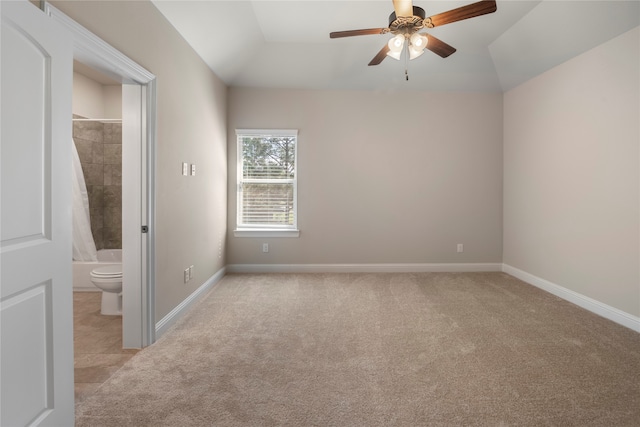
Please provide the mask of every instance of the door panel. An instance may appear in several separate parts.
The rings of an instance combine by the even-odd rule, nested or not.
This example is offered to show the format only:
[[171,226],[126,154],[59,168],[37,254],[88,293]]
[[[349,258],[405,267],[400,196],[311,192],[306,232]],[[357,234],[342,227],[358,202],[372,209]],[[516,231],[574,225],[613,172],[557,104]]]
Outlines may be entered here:
[[[34,170],[25,167],[35,160],[44,164],[50,142],[51,135],[44,132],[45,110],[41,108],[33,108],[32,104],[45,106],[50,89],[47,77],[51,74],[50,59],[41,46],[20,29],[9,23],[2,31],[2,60],[14,66],[2,68],[2,80],[11,83],[2,85],[2,96],[11,99],[17,99],[24,96],[28,102],[10,105],[9,111],[3,112],[5,122],[15,124],[2,132],[2,137],[14,141],[19,140],[21,144],[3,144],[2,163],[3,177],[9,178],[2,181],[2,197],[3,207],[0,234],[3,242],[32,237],[44,237],[45,218],[50,219],[50,214],[44,211],[44,200],[50,197],[50,191],[43,186],[43,170],[39,168]],[[32,79],[26,80],[21,78],[22,70],[28,70]],[[15,184],[16,180],[24,185],[24,190]],[[15,136],[9,132],[18,132]]]
[[[2,383],[21,384],[21,387],[12,387],[10,391],[3,390],[2,402],[3,412],[2,419],[3,425],[20,426],[29,424],[48,408],[52,406],[53,394],[47,384],[53,384],[53,373],[51,364],[52,356],[50,326],[50,306],[51,282],[47,281],[23,292],[14,294],[2,302],[2,345],[13,350],[2,353]],[[21,335],[9,333],[5,334],[5,325],[21,325]],[[12,414],[10,408],[21,408]]]
[[72,42],[67,32],[28,1],[1,2],[1,60],[0,153],[0,373],[2,379],[0,393],[0,425],[74,425],[71,250],[71,108]]

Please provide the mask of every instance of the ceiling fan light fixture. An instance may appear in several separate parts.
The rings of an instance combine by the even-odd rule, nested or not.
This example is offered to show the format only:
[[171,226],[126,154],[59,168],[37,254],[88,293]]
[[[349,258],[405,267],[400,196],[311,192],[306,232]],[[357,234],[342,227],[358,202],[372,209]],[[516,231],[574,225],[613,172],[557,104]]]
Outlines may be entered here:
[[409,54],[409,59],[412,60],[422,55],[423,54],[428,41],[428,39],[425,35],[417,33],[413,33],[410,38],[410,44],[408,48]]
[[401,54],[401,52],[397,52],[389,51],[385,54],[388,56],[396,60],[400,60]]
[[405,40],[405,36],[399,34],[394,37],[390,39],[388,43],[389,51],[387,52],[387,56],[391,57],[399,61],[404,46]]
[[408,49],[409,53],[409,59],[412,60],[419,57],[423,54],[424,54],[424,48],[420,49],[416,49],[413,45],[410,45]]
[[416,32],[417,33],[412,34],[410,38],[411,45],[415,48],[420,50],[424,50],[427,45],[428,41],[428,39],[425,34],[421,34]]
[[405,41],[405,37],[401,34],[398,34],[389,40],[388,45],[390,50],[396,52],[401,52]]

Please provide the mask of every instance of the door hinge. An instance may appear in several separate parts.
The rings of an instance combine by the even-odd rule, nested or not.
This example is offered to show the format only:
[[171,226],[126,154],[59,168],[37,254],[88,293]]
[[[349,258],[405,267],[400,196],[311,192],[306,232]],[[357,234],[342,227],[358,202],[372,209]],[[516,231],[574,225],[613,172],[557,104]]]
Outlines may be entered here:
[[145,225],[141,227],[142,234],[143,233],[148,233],[148,226]]

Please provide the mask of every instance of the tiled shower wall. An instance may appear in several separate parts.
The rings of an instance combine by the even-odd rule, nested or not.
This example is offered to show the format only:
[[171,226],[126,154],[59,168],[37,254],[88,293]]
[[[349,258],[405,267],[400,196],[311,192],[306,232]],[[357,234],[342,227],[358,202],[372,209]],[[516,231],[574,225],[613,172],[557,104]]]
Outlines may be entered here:
[[73,121],[73,137],[80,159],[88,192],[92,232],[97,249],[122,249],[122,123],[104,123],[97,121]]

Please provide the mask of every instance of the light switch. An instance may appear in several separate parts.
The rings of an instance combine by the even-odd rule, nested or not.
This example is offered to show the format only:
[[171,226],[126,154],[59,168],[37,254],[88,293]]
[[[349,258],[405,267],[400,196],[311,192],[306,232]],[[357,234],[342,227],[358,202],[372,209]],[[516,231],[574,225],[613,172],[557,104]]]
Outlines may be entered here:
[[187,176],[189,172],[188,166],[189,167],[188,163],[184,162],[182,164],[182,174],[183,176]]

